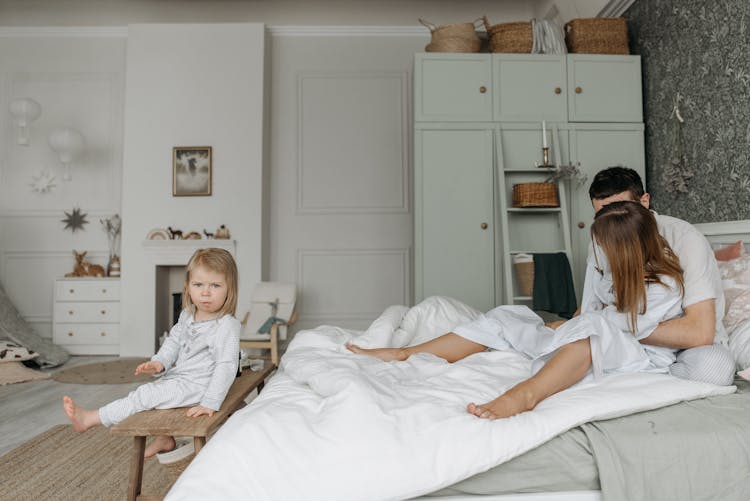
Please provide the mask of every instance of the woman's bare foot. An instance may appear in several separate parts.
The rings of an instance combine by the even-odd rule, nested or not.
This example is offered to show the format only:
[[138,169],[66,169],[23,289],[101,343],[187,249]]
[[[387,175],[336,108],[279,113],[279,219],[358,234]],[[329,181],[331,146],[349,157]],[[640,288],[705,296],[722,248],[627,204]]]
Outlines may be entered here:
[[63,401],[63,405],[64,411],[73,426],[75,431],[79,432],[83,432],[97,425],[101,424],[98,409],[86,409],[76,405],[70,396],[64,396]]
[[408,354],[404,349],[398,348],[363,349],[356,345],[349,344],[345,346],[351,351],[357,354],[369,355],[380,359],[384,361],[403,361],[408,358]]
[[158,453],[171,451],[176,448],[176,443],[173,437],[164,435],[158,435],[146,448],[144,454],[144,458],[148,458],[153,456]]
[[514,391],[515,387],[511,389],[491,402],[479,405],[473,403],[467,404],[467,411],[472,414],[480,418],[491,419],[498,419],[512,416],[533,409],[535,406],[530,396],[525,395],[520,391]]

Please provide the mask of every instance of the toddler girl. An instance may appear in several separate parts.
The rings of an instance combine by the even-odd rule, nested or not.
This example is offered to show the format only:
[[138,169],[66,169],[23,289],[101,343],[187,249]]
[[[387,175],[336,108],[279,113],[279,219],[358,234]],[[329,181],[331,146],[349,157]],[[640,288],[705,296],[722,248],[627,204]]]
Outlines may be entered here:
[[[209,248],[197,250],[188,262],[183,292],[183,311],[159,350],[150,360],[136,367],[135,374],[164,374],[156,380],[139,387],[124,398],[116,400],[98,409],[86,409],[75,404],[68,395],[63,400],[64,410],[76,431],[81,432],[100,424],[109,427],[140,411],[190,406],[187,416],[213,415],[220,407],[235,377],[238,365],[240,322],[234,317],[237,301],[238,274],[236,264],[230,253],[223,249]],[[175,448],[175,440],[169,436],[159,436],[146,448],[145,457]]]

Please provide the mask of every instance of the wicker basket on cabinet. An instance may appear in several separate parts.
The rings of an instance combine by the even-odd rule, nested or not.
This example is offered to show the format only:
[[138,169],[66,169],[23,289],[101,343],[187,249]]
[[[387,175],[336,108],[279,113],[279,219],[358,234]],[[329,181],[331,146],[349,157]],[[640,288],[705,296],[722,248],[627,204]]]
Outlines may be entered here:
[[601,54],[618,54],[625,55],[629,54],[627,27],[626,20],[620,16],[619,18],[587,18],[573,19],[565,25],[565,29],[568,49],[572,53]]
[[532,183],[522,183],[513,185],[513,190],[512,205],[517,208],[552,207],[559,207],[559,202],[556,184],[549,182],[534,182]]

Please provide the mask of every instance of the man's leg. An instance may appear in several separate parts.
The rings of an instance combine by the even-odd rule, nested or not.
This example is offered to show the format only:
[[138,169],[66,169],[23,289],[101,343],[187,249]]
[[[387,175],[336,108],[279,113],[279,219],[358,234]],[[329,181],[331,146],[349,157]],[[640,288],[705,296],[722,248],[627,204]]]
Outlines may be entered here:
[[535,375],[513,387],[493,401],[480,405],[470,403],[467,407],[468,412],[482,418],[494,419],[508,417],[532,409],[541,401],[550,396],[571,386],[581,380],[586,374],[591,366],[591,351],[589,339],[587,338],[562,346],[549,361]]
[[670,373],[679,378],[708,383],[722,386],[731,385],[734,379],[735,367],[735,361],[730,351],[723,345],[706,345],[683,350],[678,353],[676,362],[670,366]]

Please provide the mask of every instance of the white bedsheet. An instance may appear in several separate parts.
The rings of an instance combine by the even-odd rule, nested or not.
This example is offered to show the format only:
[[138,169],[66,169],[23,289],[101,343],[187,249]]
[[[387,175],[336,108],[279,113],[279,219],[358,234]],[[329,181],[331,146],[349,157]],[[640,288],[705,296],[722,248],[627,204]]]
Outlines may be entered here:
[[410,309],[392,306],[364,333],[326,326],[298,333],[281,362],[281,368],[251,405],[234,414],[207,444],[170,491],[166,499],[339,500],[365,500],[406,499],[439,489],[506,461],[583,422],[620,416],[692,399],[734,392],[735,388],[685,381],[667,375],[642,373],[607,377],[598,382],[580,384],[542,401],[534,410],[510,418],[491,421],[479,419],[465,412],[467,402],[487,402],[530,374],[530,361],[515,352],[482,352],[452,364],[428,354],[415,355],[405,362],[389,363],[348,352],[343,344],[352,341],[371,346],[403,346],[441,334],[476,314],[472,309],[449,300],[437,298]]

